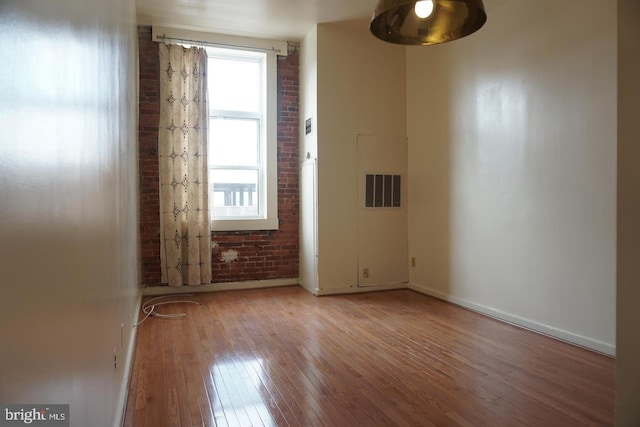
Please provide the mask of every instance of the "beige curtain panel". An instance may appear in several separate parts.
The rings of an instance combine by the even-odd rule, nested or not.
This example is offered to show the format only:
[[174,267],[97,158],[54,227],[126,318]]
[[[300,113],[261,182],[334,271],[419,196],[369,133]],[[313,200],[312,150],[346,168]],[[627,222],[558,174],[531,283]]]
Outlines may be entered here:
[[162,281],[172,286],[211,284],[211,242],[208,197],[208,164],[207,160],[208,116],[206,71],[207,67],[207,54],[203,48],[185,48],[181,46],[160,44],[160,95],[161,99],[158,148],[160,175],[161,253]]

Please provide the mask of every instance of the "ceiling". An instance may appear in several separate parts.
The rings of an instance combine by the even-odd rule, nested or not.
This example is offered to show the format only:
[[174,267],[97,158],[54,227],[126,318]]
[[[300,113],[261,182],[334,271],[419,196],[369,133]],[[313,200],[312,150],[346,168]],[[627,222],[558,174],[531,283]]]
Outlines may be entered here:
[[142,25],[150,25],[165,26],[224,34],[258,37],[294,41],[299,41],[318,23],[361,20],[365,26],[371,16],[377,0],[166,0],[137,0],[138,23]]

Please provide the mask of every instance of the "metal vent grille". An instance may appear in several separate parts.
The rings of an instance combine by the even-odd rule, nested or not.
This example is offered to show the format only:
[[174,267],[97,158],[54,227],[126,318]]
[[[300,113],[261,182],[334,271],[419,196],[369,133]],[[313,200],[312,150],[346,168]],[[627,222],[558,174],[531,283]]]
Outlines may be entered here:
[[365,207],[370,208],[397,208],[401,207],[401,175],[365,174]]

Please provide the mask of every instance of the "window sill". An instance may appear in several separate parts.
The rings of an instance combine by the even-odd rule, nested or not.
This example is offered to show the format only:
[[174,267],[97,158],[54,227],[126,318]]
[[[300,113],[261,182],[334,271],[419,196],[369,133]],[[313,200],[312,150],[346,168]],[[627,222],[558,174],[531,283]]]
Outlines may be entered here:
[[277,230],[279,227],[279,218],[264,218],[262,219],[256,219],[212,220],[211,223],[211,229],[213,232],[220,231],[247,231],[270,230]]

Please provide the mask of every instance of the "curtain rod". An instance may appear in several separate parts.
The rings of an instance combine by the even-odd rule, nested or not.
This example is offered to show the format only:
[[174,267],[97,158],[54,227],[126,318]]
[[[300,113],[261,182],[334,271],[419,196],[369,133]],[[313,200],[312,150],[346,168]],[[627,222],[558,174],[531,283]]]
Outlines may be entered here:
[[272,46],[271,48],[252,47],[239,45],[230,44],[214,42],[209,42],[205,41],[184,39],[182,38],[168,37],[164,35],[156,35],[156,39],[163,42],[163,43],[168,44],[167,41],[171,41],[178,42],[200,46],[217,47],[225,47],[257,51],[272,52],[278,54],[282,54],[281,49],[276,48]]

